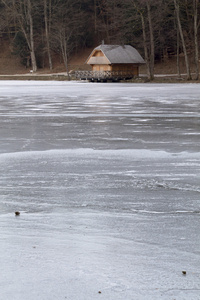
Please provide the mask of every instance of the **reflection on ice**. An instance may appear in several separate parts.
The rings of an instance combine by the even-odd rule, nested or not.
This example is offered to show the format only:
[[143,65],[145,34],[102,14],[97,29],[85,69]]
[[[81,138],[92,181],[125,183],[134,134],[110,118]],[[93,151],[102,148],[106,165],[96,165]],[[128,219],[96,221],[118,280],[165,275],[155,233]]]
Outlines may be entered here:
[[[200,244],[199,233],[200,201],[199,108],[199,85],[115,84],[97,84],[65,82],[0,82],[0,173],[0,239],[1,273],[0,278],[1,298],[6,300],[67,299],[71,300],[94,299],[122,300],[126,299],[149,300],[197,300],[199,295],[200,270],[199,255]],[[15,216],[14,211],[20,211],[20,216]],[[187,275],[183,277],[182,270],[187,270]]]

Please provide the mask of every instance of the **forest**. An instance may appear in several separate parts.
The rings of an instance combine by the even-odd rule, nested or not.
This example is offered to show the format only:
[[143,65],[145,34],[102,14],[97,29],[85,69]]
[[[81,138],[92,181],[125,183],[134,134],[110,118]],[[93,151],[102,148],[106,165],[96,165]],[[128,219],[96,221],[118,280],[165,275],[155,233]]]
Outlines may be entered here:
[[191,61],[195,66],[195,79],[199,80],[199,43],[200,7],[199,0],[0,0],[0,39],[8,39],[13,53],[21,58],[21,63],[32,67],[33,73],[46,65],[51,71],[53,68],[53,53],[59,54],[63,61],[67,73],[68,69],[69,58],[77,49],[87,47],[93,47],[101,44],[102,40],[107,44],[128,44],[138,49],[146,61],[148,79],[154,79],[154,67],[155,61],[162,61],[164,57],[173,55],[177,57],[177,72],[180,73],[180,55],[184,56],[185,66],[185,71],[187,75],[187,80],[191,80]]

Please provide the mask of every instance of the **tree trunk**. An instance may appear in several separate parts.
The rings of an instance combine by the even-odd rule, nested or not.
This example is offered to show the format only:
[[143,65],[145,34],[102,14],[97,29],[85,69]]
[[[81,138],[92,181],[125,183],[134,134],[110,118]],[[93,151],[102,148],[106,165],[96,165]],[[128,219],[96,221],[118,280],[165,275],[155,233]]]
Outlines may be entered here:
[[145,58],[147,69],[147,75],[149,80],[151,78],[150,73],[151,75],[150,66],[150,65],[148,53],[147,41],[145,28],[145,24],[144,17],[142,12],[140,12],[141,21],[142,25],[143,37],[144,50]]
[[67,75],[69,75],[68,66],[68,61],[67,48],[67,44],[65,36],[62,36],[62,33],[60,36],[60,46],[63,59],[64,64],[66,69]]
[[181,77],[180,66],[180,58],[179,54],[180,42],[180,36],[178,26],[177,29],[177,69],[178,77],[180,78]]
[[44,14],[45,28],[45,32],[46,42],[47,50],[49,65],[50,70],[52,70],[53,69],[52,62],[50,47],[49,34],[48,18],[47,13],[47,0],[44,0]]
[[94,30],[96,36],[97,30],[97,7],[96,0],[94,0]]
[[194,38],[195,54],[195,79],[198,80],[199,78],[199,57],[198,40],[198,10],[197,12],[198,6],[198,0],[193,0],[194,19]]
[[35,54],[34,44],[33,27],[33,23],[31,11],[31,4],[30,0],[28,0],[27,3],[27,10],[30,29],[30,33],[29,31],[30,37],[30,48],[31,60],[33,72],[36,72],[37,70],[37,66]]
[[149,1],[147,1],[147,5],[148,19],[149,26],[150,38],[150,80],[153,80],[154,78],[154,66],[155,56],[155,52],[154,47],[155,49],[154,42],[153,27],[152,25],[151,14]]
[[33,73],[34,72],[38,71],[37,70],[37,65],[36,61],[35,52],[31,50],[31,54],[30,52],[31,56],[31,61]]
[[191,80],[191,75],[190,71],[189,60],[188,58],[186,46],[184,37],[181,23],[180,18],[179,9],[179,5],[177,1],[178,0],[174,0],[175,9],[177,18],[177,22],[178,26],[181,39],[184,53],[186,68],[187,76],[187,80]]

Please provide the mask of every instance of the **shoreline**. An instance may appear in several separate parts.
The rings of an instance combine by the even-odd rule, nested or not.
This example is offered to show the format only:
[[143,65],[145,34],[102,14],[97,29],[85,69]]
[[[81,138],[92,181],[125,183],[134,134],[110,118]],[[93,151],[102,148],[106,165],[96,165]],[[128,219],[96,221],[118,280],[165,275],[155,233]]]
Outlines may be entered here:
[[[71,81],[69,80],[81,81],[73,76],[68,76],[66,72],[62,73],[42,74],[38,73],[32,74],[34,73],[18,74],[0,74],[0,80],[30,80],[43,81],[41,80],[48,81]],[[141,83],[148,83],[146,82],[153,83],[200,83],[200,79],[198,80],[187,80],[186,78],[186,74],[182,74],[180,78],[177,74],[155,74],[154,80],[150,81],[147,77],[146,74],[142,74],[138,77],[130,80],[124,81],[120,81],[118,82]]]

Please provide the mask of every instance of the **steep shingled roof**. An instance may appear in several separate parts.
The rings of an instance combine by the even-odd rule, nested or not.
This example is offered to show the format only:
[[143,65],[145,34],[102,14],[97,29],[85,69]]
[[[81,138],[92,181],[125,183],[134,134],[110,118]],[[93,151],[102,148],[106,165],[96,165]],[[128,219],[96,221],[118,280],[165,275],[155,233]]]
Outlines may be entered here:
[[107,59],[109,64],[144,64],[145,62],[144,60],[139,53],[135,48],[129,45],[119,46],[121,45],[110,45],[102,44],[95,48],[90,55],[87,61],[85,61],[89,64],[93,64],[97,63],[101,64],[105,63],[105,58],[98,58],[98,62],[94,62],[96,58],[91,56],[95,53],[93,52],[100,50],[104,55]]

